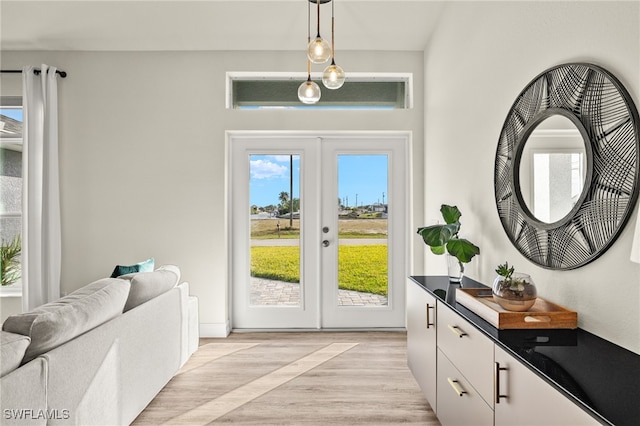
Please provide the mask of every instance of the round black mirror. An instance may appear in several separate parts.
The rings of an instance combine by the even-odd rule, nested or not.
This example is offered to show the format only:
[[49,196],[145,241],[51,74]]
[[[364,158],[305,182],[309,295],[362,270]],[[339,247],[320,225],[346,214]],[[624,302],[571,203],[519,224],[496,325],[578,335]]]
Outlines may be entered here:
[[637,200],[640,181],[640,143],[638,135],[638,113],[628,93],[618,80],[602,68],[589,64],[576,63],[557,66],[540,74],[520,93],[505,120],[498,143],[494,173],[495,197],[500,220],[510,240],[523,255],[535,264],[550,269],[573,269],[591,262],[611,246],[627,222]]

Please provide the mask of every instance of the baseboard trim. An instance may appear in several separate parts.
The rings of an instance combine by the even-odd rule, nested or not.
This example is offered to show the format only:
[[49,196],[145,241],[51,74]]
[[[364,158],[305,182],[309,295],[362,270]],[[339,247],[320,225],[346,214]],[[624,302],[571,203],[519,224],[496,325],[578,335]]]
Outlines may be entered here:
[[231,330],[228,320],[226,323],[199,323],[199,338],[225,338],[229,335]]
[[391,328],[326,328],[320,329],[312,328],[276,328],[278,329],[262,328],[258,329],[254,328],[236,329],[230,330],[234,333],[246,333],[267,332],[274,333],[283,332],[287,333],[294,332],[330,332],[334,333],[339,332],[395,332],[406,333],[406,328],[393,327]]
[[387,332],[406,332],[406,328],[395,327],[389,328],[332,328],[318,329],[290,328],[268,329],[267,328],[259,329],[248,328],[246,329],[231,329],[229,322],[224,323],[199,323],[199,338],[227,338],[231,332],[238,333],[269,332],[363,332],[367,331],[372,332],[378,332],[382,331]]

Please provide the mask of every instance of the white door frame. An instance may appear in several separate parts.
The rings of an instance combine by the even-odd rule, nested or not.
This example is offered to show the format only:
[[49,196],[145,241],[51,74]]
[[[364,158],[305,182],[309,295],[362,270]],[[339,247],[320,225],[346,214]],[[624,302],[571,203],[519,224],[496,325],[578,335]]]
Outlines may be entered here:
[[[394,256],[401,256],[404,260],[401,267],[391,272],[392,264],[389,265],[390,271],[398,282],[390,282],[394,289],[390,288],[389,307],[399,309],[398,319],[394,328],[404,328],[405,292],[405,278],[409,271],[410,259],[410,253],[409,226],[411,222],[411,166],[412,160],[411,143],[412,135],[411,131],[264,131],[255,130],[245,131],[226,131],[226,183],[226,219],[229,238],[227,238],[228,251],[227,266],[227,307],[229,324],[231,329],[235,328],[233,310],[234,283],[233,270],[233,264],[234,250],[238,250],[238,244],[233,245],[232,231],[234,223],[232,188],[232,177],[234,166],[231,145],[235,139],[267,139],[272,141],[295,138],[346,139],[398,139],[399,143],[404,144],[404,171],[402,186],[405,192],[403,196],[405,201],[403,206],[395,205],[395,215],[402,215],[401,226],[404,230],[405,240],[402,247],[396,247]],[[320,293],[317,298],[317,318],[313,325],[305,328],[322,328],[322,289],[318,288]],[[320,250],[311,249],[304,255],[314,257],[319,261],[321,255]],[[317,237],[313,236],[314,240],[309,242],[319,249],[321,242],[320,233]],[[316,182],[316,187],[313,196],[320,198],[320,182]],[[315,274],[316,282],[320,283],[320,270],[307,272]],[[318,215],[316,226],[319,230],[322,225]],[[361,328],[373,328],[362,324]],[[403,232],[396,229],[396,232]]]

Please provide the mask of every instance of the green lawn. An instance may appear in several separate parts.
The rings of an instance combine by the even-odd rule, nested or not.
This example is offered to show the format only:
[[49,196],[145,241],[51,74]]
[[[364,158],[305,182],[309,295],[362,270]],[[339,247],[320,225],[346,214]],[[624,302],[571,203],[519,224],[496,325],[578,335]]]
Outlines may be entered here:
[[[339,249],[339,289],[352,290],[377,294],[386,296],[388,283],[387,256],[387,245],[341,245]],[[290,282],[299,282],[299,246],[284,246],[268,247],[256,246],[251,248],[251,276]]]

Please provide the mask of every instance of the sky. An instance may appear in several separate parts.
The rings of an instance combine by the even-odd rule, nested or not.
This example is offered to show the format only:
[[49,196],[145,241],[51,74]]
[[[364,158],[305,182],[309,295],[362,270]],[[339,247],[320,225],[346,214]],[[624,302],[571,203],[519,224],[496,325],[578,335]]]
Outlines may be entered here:
[[[343,204],[351,207],[355,206],[357,198],[357,206],[387,202],[387,155],[347,155],[343,154],[338,156],[339,194]],[[250,155],[250,204],[261,207],[280,204],[279,195],[283,191],[288,193],[290,184],[290,155]],[[294,198],[300,198],[300,156],[293,155],[293,190]]]
[[1,114],[19,121],[23,121],[23,117],[22,108],[0,108],[0,114]]

